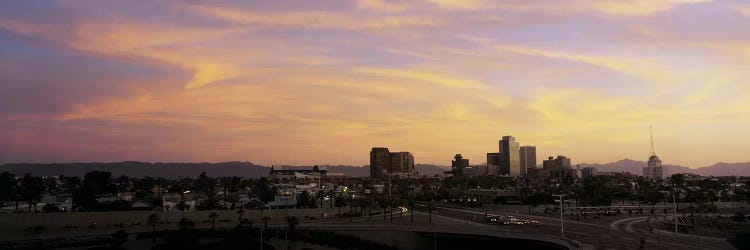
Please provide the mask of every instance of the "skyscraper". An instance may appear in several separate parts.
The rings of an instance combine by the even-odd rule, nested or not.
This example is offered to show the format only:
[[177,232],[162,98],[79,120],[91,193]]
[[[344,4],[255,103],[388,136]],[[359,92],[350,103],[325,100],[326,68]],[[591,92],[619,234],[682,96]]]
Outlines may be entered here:
[[521,176],[521,167],[519,154],[520,150],[518,142],[516,142],[514,137],[510,136],[504,136],[499,142],[499,152],[501,156],[500,167],[500,175]]
[[658,156],[656,156],[655,151],[653,139],[653,129],[651,128],[650,136],[651,138],[651,143],[650,156],[646,167],[643,168],[643,176],[648,179],[662,179],[664,176],[664,169],[662,165],[662,162]]
[[529,168],[535,168],[537,164],[536,150],[536,146],[522,146],[524,147],[520,147],[520,151],[519,154],[520,158],[521,174],[522,176],[526,176]]
[[654,155],[652,155],[649,159],[646,167],[643,168],[643,176],[647,178],[648,179],[662,179],[664,175],[664,173],[662,163],[658,156]]
[[390,172],[409,173],[413,172],[414,168],[414,160],[413,155],[409,152],[394,152],[390,154]]
[[413,173],[415,169],[413,155],[409,152],[390,152],[388,148],[380,147],[373,147],[370,153],[370,178],[382,179],[387,177],[389,173]]
[[370,177],[373,178],[380,179],[386,177],[391,164],[391,155],[388,148],[380,147],[373,147],[370,153]]

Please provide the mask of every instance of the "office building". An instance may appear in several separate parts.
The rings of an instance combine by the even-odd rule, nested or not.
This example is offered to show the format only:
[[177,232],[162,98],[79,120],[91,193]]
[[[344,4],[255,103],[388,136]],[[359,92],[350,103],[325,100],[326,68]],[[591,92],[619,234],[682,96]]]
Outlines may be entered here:
[[662,166],[662,162],[658,156],[654,155],[652,155],[649,159],[647,163],[647,166],[643,168],[643,176],[647,178],[648,179],[662,179],[664,176],[664,167]]
[[655,151],[653,140],[653,131],[651,128],[651,147],[650,156],[646,167],[643,168],[643,176],[648,179],[662,179],[665,175],[664,171],[664,167],[662,166],[662,162],[658,156],[656,156]]
[[564,156],[558,156],[554,158],[550,156],[547,160],[543,161],[543,169],[548,170],[554,170],[567,169],[571,168],[571,159]]
[[452,162],[452,172],[453,176],[463,176],[464,174],[464,170],[468,168],[469,168],[469,161],[468,159],[464,159],[461,154],[456,154],[453,161]]
[[499,175],[500,164],[500,160],[501,158],[500,153],[487,153],[487,174],[490,175]]
[[380,147],[373,147],[370,153],[370,178],[380,179],[387,178],[389,174],[404,176],[411,176],[415,169],[414,158],[410,152],[390,152],[388,148]]
[[524,147],[520,147],[519,155],[520,159],[521,175],[523,176],[527,176],[528,170],[528,169],[533,168],[535,168],[537,164],[536,151],[536,147],[534,146],[522,146]]
[[499,141],[500,165],[500,175],[521,176],[521,167],[519,154],[520,150],[519,143],[515,141],[515,138],[511,136],[505,136]]
[[543,168],[538,174],[539,178],[544,178],[561,179],[567,176],[575,178],[579,178],[583,175],[580,169],[571,169],[571,159],[564,156],[558,156],[555,158],[549,156],[548,160],[543,161]]
[[371,149],[370,156],[370,177],[372,178],[381,179],[386,177],[388,173],[390,166],[391,156],[388,148],[380,147],[376,147]]
[[413,155],[409,152],[394,152],[390,153],[391,157],[390,166],[390,171],[393,173],[409,173],[413,172],[414,168],[414,159]]
[[597,168],[593,167],[585,167],[581,169],[582,175],[583,178],[592,177],[598,175],[598,171]]

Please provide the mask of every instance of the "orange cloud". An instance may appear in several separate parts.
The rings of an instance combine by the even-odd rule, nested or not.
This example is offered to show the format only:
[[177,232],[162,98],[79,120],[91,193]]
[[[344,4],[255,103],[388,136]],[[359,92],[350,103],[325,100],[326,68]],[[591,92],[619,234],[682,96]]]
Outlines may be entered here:
[[187,5],[185,9],[194,13],[205,16],[239,23],[250,24],[254,27],[263,28],[285,28],[308,29],[342,29],[346,30],[377,29],[404,27],[429,27],[438,25],[437,21],[417,17],[405,16],[391,16],[371,18],[360,16],[334,12],[318,11],[265,12],[254,11],[232,8],[213,6]]
[[388,12],[386,13],[402,12],[412,7],[407,3],[402,2],[398,1],[380,0],[358,0],[357,3],[358,8],[362,9],[371,10],[379,12]]

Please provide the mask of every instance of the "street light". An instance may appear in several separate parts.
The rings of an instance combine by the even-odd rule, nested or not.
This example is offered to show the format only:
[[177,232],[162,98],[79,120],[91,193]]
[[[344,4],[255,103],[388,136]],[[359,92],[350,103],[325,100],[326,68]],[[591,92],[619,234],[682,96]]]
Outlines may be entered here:
[[563,197],[566,195],[562,194],[559,194],[561,195],[555,195],[553,196],[558,196],[560,200],[560,213],[561,231],[561,238],[565,239],[564,234],[564,229],[563,212]]

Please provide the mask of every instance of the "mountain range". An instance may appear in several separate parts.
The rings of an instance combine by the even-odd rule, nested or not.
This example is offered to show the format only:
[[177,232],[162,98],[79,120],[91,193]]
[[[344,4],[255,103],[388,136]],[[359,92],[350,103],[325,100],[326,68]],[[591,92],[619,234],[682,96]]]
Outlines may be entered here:
[[[0,165],[0,172],[9,172],[19,176],[29,173],[35,176],[83,176],[87,173],[94,170],[111,172],[113,177],[123,175],[137,177],[147,176],[156,177],[190,177],[199,176],[203,171],[209,176],[240,176],[250,178],[257,178],[269,175],[270,167],[258,165],[248,162],[195,163],[156,163],[130,161],[126,162],[100,163],[52,163],[48,164],[36,163],[16,163]],[[346,176],[359,177],[369,176],[369,168],[365,166],[353,166],[338,165],[334,166],[319,166],[331,173],[339,173]],[[424,164],[417,164],[414,169],[421,174],[429,176],[442,175],[445,169],[439,166]]]
[[[204,172],[209,176],[239,176],[251,178],[257,178],[268,175],[270,168],[249,162],[194,163],[155,163],[131,161],[125,162],[103,163],[52,163],[48,164],[36,163],[16,163],[0,165],[0,172],[7,171],[17,176],[29,173],[35,176],[55,176],[59,175],[72,176],[82,176],[91,171],[95,170],[112,172],[112,176],[132,176],[173,177],[190,177],[197,176]],[[719,163],[709,166],[695,169],[676,165],[666,165],[666,175],[677,173],[691,173],[706,176],[750,176],[750,162],[744,163]],[[579,164],[580,167],[596,167],[599,172],[628,172],[638,175],[642,175],[642,168],[648,163],[629,159],[622,160],[605,164]],[[369,176],[369,168],[365,166],[325,165],[320,167],[331,173],[339,173],[346,176],[359,177]],[[414,169],[422,175],[431,176],[444,174],[451,167],[438,165],[422,164],[416,164]]]
[[[694,169],[688,167],[676,165],[663,165],[666,167],[666,171],[665,175],[669,175],[677,173],[690,173],[705,176],[750,176],[750,162],[744,163],[719,163],[709,166]],[[648,164],[643,161],[639,161],[628,159],[624,159],[622,160],[605,164],[579,164],[581,168],[588,167],[596,167],[599,172],[630,172],[631,174],[642,175],[642,168]]]

